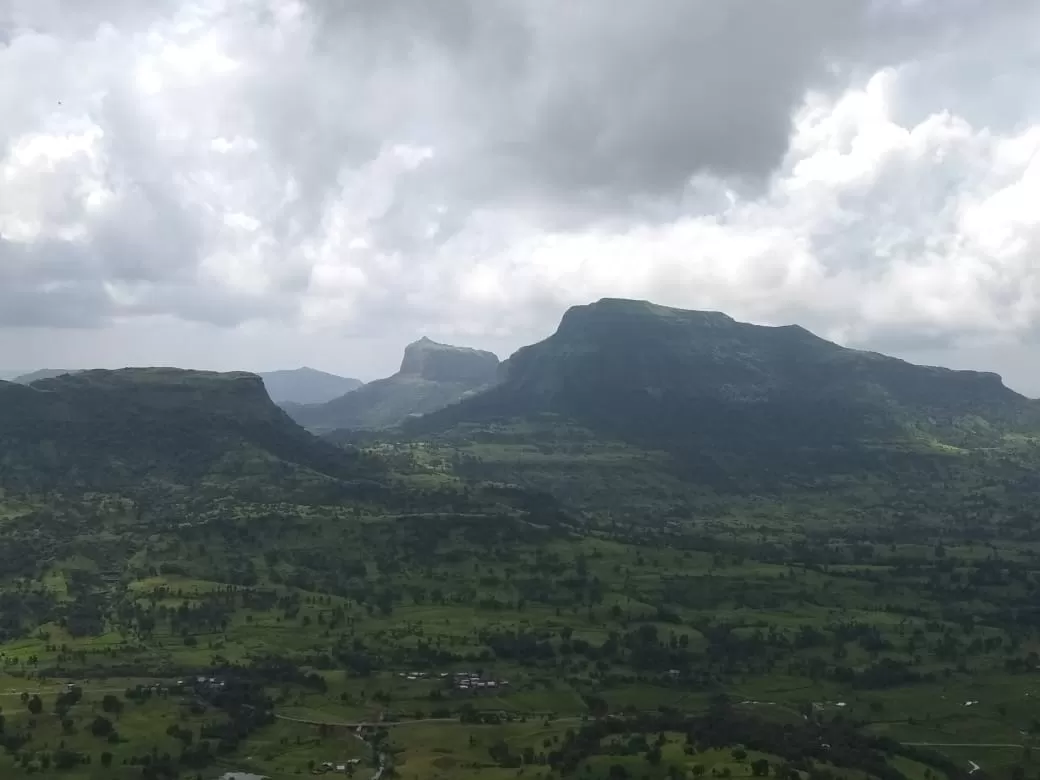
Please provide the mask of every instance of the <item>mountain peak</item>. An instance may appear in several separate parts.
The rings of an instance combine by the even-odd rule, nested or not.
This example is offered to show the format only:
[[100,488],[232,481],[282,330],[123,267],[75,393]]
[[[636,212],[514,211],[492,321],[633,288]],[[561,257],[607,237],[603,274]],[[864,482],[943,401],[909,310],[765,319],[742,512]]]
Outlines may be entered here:
[[416,377],[430,381],[449,382],[489,382],[494,379],[499,363],[497,356],[490,352],[440,343],[424,336],[406,347],[399,372],[402,376]]
[[692,315],[710,316],[731,322],[736,321],[728,315],[721,312],[677,308],[655,303],[645,299],[636,299],[605,297],[591,303],[572,307],[576,309],[606,310],[623,313],[664,316],[679,316],[688,317]]
[[922,436],[957,445],[997,440],[1003,431],[1033,426],[1040,409],[1004,386],[996,375],[912,365],[902,360],[839,346],[796,326],[764,326],[740,322],[720,312],[687,311],[634,300],[606,299],[567,310],[556,332],[541,343],[519,349],[506,363],[503,381],[483,395],[445,412],[441,420],[523,417],[528,414],[555,413],[663,448],[692,448],[715,453],[731,447],[746,452],[803,447],[825,448],[869,441],[919,440]]
[[424,336],[406,347],[399,372],[391,376],[370,382],[351,392],[323,404],[291,407],[286,407],[297,422],[315,431],[391,427],[410,417],[441,409],[495,382],[500,364],[497,356],[490,352],[440,343]]
[[721,312],[686,310],[655,304],[645,300],[610,298],[603,298],[593,303],[574,306],[566,311],[557,332],[572,335],[588,329],[590,335],[603,335],[604,330],[638,328],[652,328],[656,330],[681,329],[687,333],[691,327],[724,329],[740,326],[734,319]]

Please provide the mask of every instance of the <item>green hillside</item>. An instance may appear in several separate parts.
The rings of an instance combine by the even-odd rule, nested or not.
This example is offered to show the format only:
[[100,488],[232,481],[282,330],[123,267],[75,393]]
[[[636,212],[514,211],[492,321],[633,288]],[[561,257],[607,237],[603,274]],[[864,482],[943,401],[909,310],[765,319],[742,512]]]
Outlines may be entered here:
[[111,370],[95,370],[37,380],[30,386],[0,382],[0,484],[10,487],[78,489],[129,488],[145,481],[171,485],[199,484],[209,479],[240,482],[251,478],[260,483],[274,476],[280,479],[353,479],[361,473],[355,457],[318,441],[299,428],[269,398],[259,377],[243,373],[222,374],[161,368]]
[[409,418],[441,409],[492,384],[495,380],[499,365],[498,357],[488,352],[442,344],[424,338],[406,347],[399,372],[390,377],[374,381],[325,404],[315,405],[286,405],[287,410],[298,423],[316,432],[325,432],[340,429],[375,429],[393,427]]
[[[774,777],[786,780],[1027,780],[1040,774],[1040,517],[1036,509],[1040,458],[1029,436],[1032,405],[988,375],[925,369],[831,345],[797,329],[768,329],[631,302],[605,302],[568,315],[555,337],[512,358],[500,385],[405,429],[340,432],[324,442],[296,425],[270,401],[259,376],[150,369],[87,372],[20,385],[0,383],[0,778],[215,779],[227,772],[250,772],[276,780],[316,775],[444,780]],[[843,428],[802,432],[793,424],[826,399]],[[804,454],[857,453],[836,467],[813,469]],[[424,352],[407,373],[428,377],[445,366]],[[777,430],[760,431],[738,419],[742,408],[761,426],[779,418]],[[709,402],[730,416],[713,422],[697,406]]]
[[568,310],[555,334],[544,341],[520,350],[504,364],[501,382],[489,390],[412,424],[416,436],[446,430],[457,424],[532,418],[551,413],[642,447],[668,451],[704,468],[748,469],[761,473],[775,467],[814,470],[851,467],[883,450],[998,447],[1010,436],[1031,435],[1040,428],[1040,405],[1005,388],[998,375],[919,366],[883,355],[839,347],[797,326],[765,327],[736,322],[724,314],[677,310],[643,302],[608,300]]

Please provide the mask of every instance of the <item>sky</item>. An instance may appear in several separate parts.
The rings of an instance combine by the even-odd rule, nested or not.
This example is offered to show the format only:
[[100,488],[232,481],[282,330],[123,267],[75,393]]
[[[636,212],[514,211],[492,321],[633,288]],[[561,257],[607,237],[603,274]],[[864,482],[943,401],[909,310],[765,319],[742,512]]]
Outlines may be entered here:
[[213,369],[268,370],[306,365],[367,380],[395,371],[404,345],[422,336],[507,354],[552,333],[566,307],[604,297],[632,297],[680,307],[723,311],[738,319],[764,324],[797,323],[840,343],[949,367],[999,371],[1013,388],[1040,397],[1040,61],[1040,2],[1012,0],[461,0],[0,0],[0,370],[168,365]]

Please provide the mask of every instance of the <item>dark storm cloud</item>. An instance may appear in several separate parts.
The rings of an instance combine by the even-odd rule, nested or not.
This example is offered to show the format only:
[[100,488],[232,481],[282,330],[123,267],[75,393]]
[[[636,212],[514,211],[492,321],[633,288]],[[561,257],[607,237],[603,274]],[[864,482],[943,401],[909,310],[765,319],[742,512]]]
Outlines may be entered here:
[[[509,2],[490,0],[441,4],[404,0],[381,2],[310,0],[322,20],[316,46],[302,64],[305,69],[341,62],[341,77],[334,82],[310,80],[301,92],[301,73],[292,68],[269,95],[287,108],[270,127],[278,148],[291,157],[295,168],[319,173],[318,155],[330,148],[347,157],[367,158],[391,130],[397,140],[435,147],[440,182],[464,199],[514,198],[600,204],[610,207],[634,196],[674,194],[697,172],[762,179],[778,165],[786,151],[792,113],[809,87],[827,83],[830,63],[854,55],[868,24],[866,1],[797,0],[763,3],[756,0],[660,0],[650,3],[610,0]],[[304,128],[296,124],[297,105],[319,121]]]
[[89,266],[68,242],[44,242],[31,248],[9,242],[0,237],[0,327],[21,325],[77,328],[94,326],[108,309],[109,302],[101,280],[93,275]]

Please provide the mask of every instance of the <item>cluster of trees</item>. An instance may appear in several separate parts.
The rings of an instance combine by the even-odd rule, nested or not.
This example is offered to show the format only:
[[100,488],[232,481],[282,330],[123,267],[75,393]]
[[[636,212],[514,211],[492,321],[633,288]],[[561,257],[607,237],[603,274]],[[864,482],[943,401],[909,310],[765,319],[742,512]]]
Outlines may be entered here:
[[[921,748],[907,748],[894,741],[861,734],[848,724],[837,722],[820,723],[813,721],[782,724],[740,714],[732,709],[725,697],[716,697],[707,715],[691,716],[675,712],[664,712],[627,718],[612,717],[589,722],[576,731],[569,731],[560,746],[548,753],[547,762],[563,775],[573,773],[588,757],[616,751],[623,754],[644,753],[650,763],[661,762],[660,749],[665,731],[685,734],[688,751],[730,748],[734,746],[778,756],[786,761],[793,770],[812,771],[816,762],[824,762],[840,767],[860,770],[881,780],[905,780],[905,776],[889,763],[888,758],[894,755],[905,755],[942,771],[952,780],[965,780],[969,773],[948,759]],[[758,764],[756,775],[769,767]],[[784,776],[787,770],[776,771],[777,776]],[[658,735],[652,741],[648,735]]]

